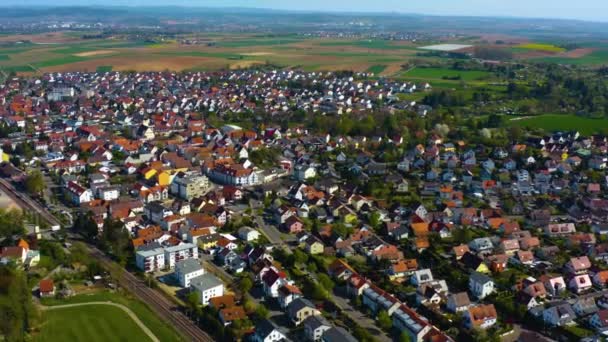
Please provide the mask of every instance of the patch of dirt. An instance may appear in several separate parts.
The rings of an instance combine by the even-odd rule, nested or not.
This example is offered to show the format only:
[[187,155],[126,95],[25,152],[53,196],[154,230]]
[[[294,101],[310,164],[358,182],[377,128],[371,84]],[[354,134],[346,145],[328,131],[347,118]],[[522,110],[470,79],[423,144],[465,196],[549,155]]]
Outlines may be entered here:
[[558,55],[554,52],[535,50],[531,50],[529,51],[523,52],[515,54],[515,58],[526,59],[533,58],[552,57]]
[[92,60],[73,63],[45,68],[41,69],[45,72],[91,71],[95,71],[98,66],[112,66],[112,70],[119,71],[133,70],[138,71],[162,71],[166,70],[179,71],[196,68],[203,68],[207,66],[210,68],[220,68],[226,65],[225,60],[215,58],[199,57],[178,56],[156,57],[148,57],[140,55],[125,57],[116,57],[100,58]]
[[592,53],[595,50],[592,48],[579,48],[573,50],[567,51],[560,54],[560,56],[570,58],[580,58]]
[[268,52],[252,52],[250,53],[242,53],[239,55],[248,56],[253,56],[251,57],[259,56],[263,56],[274,55],[274,53]]
[[79,37],[67,35],[60,31],[58,32],[51,32],[39,34],[18,34],[14,35],[0,36],[0,42],[26,41],[30,41],[37,44],[55,44],[71,42],[82,41]]
[[231,64],[230,67],[232,70],[248,68],[255,65],[263,64],[262,62],[258,61],[239,61],[239,62]]
[[82,57],[89,57],[93,56],[104,55],[109,54],[117,52],[113,50],[94,50],[96,51],[91,51],[79,53],[75,54],[75,56]]

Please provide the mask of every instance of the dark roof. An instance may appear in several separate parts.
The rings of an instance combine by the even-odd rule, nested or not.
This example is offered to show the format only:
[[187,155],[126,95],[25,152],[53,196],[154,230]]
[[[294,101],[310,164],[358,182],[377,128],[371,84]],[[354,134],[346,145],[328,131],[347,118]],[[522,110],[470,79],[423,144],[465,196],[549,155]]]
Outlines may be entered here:
[[348,332],[344,329],[340,327],[333,327],[328,330],[322,335],[322,341],[327,342],[356,342],[357,340]]
[[255,331],[256,335],[263,338],[267,337],[267,336],[275,330],[279,330],[278,326],[273,322],[268,319],[265,319],[260,321],[256,324]]
[[287,312],[290,317],[294,317],[299,311],[306,307],[315,308],[313,304],[308,300],[304,298],[298,298],[294,300],[287,306]]

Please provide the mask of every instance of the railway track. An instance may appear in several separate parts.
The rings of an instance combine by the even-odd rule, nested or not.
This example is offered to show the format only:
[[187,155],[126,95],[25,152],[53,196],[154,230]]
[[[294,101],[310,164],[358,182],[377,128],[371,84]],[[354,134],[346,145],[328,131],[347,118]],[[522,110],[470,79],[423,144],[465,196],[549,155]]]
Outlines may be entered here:
[[14,201],[22,207],[29,210],[33,211],[37,213],[52,225],[61,225],[61,222],[55,217],[49,213],[36,202],[27,196],[22,194],[18,191],[6,180],[0,178],[0,188]]

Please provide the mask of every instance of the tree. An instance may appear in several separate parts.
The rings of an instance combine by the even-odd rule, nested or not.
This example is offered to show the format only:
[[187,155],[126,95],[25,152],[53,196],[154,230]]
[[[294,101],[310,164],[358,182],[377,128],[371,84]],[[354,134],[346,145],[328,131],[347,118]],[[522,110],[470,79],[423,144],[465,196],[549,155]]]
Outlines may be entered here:
[[123,265],[126,264],[127,259],[130,254],[131,245],[129,232],[124,228],[124,223],[117,219],[108,218],[104,223],[104,228],[101,240],[101,247],[107,252],[115,256]]
[[98,236],[99,230],[96,222],[93,220],[93,212],[89,211],[83,214],[79,214],[74,222],[73,227],[74,230],[81,233],[85,238],[92,239]]
[[318,275],[318,280],[320,285],[325,289],[328,291],[332,291],[335,285],[335,284],[332,280],[327,274],[323,273],[319,274]]
[[27,174],[25,181],[25,186],[26,190],[29,194],[39,196],[43,194],[45,186],[44,179],[42,173],[38,170],[34,170]]
[[391,328],[392,322],[391,318],[385,310],[382,310],[378,312],[377,317],[377,321],[379,325],[383,330],[387,330]]
[[409,334],[405,331],[404,331],[400,334],[399,338],[399,342],[411,342],[411,338]]
[[239,283],[239,289],[244,293],[248,293],[251,289],[253,286],[253,281],[247,276],[246,276],[242,278],[241,279]]
[[31,294],[28,286],[26,277],[23,271],[15,269],[11,266],[4,265],[0,267],[0,333],[6,341],[22,341],[26,340],[26,334],[29,330],[31,326],[31,322],[35,312],[31,299]]
[[296,249],[293,253],[295,263],[300,264],[306,264],[308,260],[308,255],[298,249]]
[[11,237],[14,235],[23,235],[25,231],[24,226],[24,219],[23,212],[19,210],[15,209],[8,209],[0,208],[0,236],[5,237]]
[[270,313],[268,309],[262,304],[260,304],[256,307],[255,312],[256,318],[260,320],[268,318],[268,317]]
[[191,312],[195,312],[201,302],[200,295],[201,294],[197,291],[191,291],[186,297],[186,305],[189,311]]

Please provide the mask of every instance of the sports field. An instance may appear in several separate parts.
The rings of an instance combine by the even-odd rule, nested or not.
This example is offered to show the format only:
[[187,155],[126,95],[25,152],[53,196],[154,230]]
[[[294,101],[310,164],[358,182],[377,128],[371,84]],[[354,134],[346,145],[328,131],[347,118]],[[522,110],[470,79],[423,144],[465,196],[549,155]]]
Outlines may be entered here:
[[608,130],[608,119],[602,118],[587,118],[574,115],[558,114],[545,114],[542,115],[517,119],[512,119],[510,123],[521,127],[536,128],[541,128],[548,132],[555,131],[570,131],[575,130],[584,135],[589,135]]
[[[45,298],[41,300],[43,305],[50,306],[96,302],[110,302],[123,305],[133,312],[140,321],[161,341],[177,342],[182,340],[175,330],[166,322],[160,318],[145,304],[125,294],[113,293],[104,291],[87,294],[78,295],[65,299]],[[78,314],[74,318],[82,312],[86,315],[90,312],[96,313],[99,307],[95,307],[83,306],[74,308]],[[45,331],[45,329],[53,329],[52,324],[47,328],[47,322],[43,321],[42,333],[46,336],[54,336],[56,330]],[[59,308],[49,311],[43,311],[44,319],[47,318],[53,322],[52,316],[64,308]],[[134,321],[125,314],[120,322],[130,320],[127,326],[138,328]],[[89,320],[85,322],[88,329],[95,329],[96,319],[94,316],[93,320]],[[64,341],[60,339],[53,338],[51,339],[38,339],[38,341]],[[140,333],[145,335],[141,329],[138,329]],[[86,339],[81,339],[78,341],[89,341]],[[106,324],[113,324],[111,320]],[[147,341],[150,339],[144,339],[141,341]],[[72,315],[75,312],[70,311]],[[128,331],[128,329],[121,329]],[[139,341],[134,339],[132,341]],[[70,317],[70,315],[65,316]],[[87,326],[92,325],[92,327]]]
[[60,308],[44,311],[43,315],[44,321],[39,334],[35,337],[34,341],[57,341],[68,342],[72,341],[76,342],[85,341],[89,342],[122,341],[152,341],[127,313],[121,309],[117,307],[105,305],[93,305],[87,306]]

